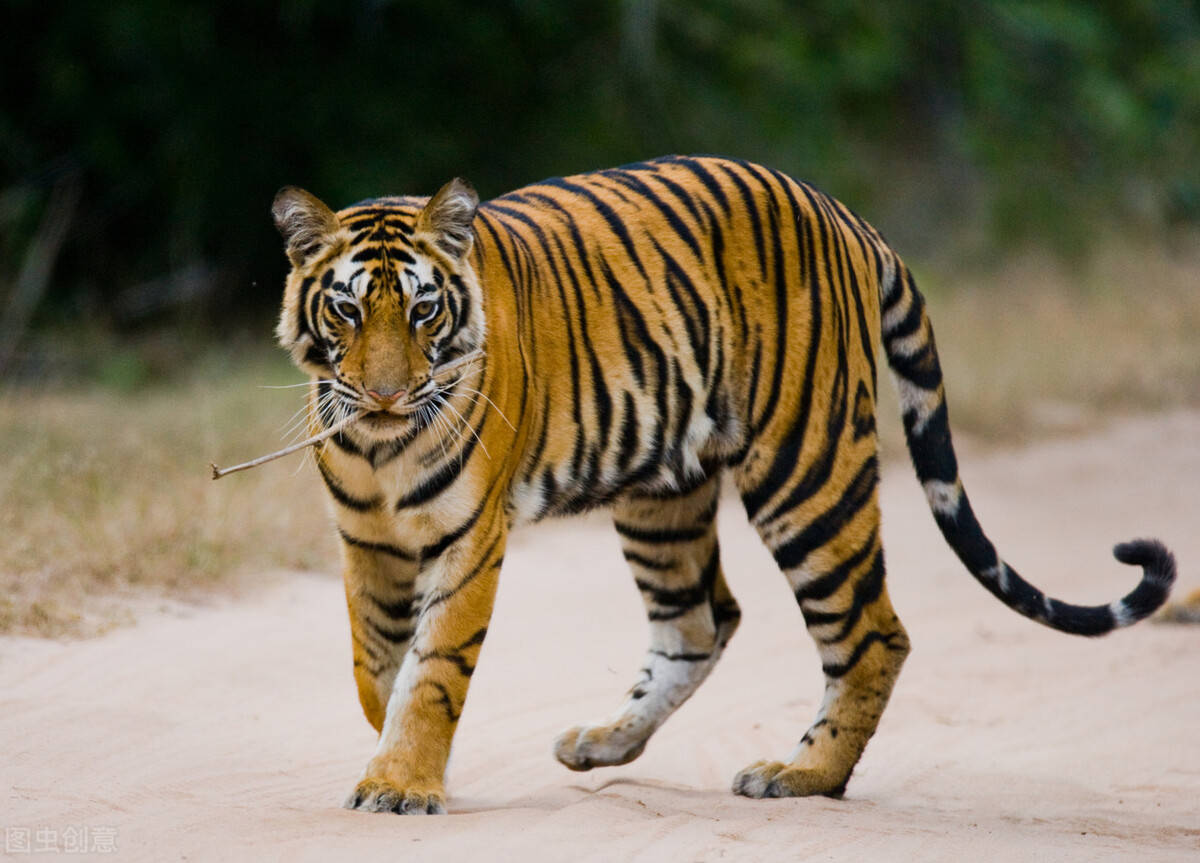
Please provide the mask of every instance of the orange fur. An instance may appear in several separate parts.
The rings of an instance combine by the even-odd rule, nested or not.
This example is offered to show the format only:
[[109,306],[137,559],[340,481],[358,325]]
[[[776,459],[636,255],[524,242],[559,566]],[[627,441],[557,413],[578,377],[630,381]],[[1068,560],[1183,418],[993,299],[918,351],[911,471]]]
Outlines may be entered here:
[[[828,682],[818,716],[787,760],[755,762],[737,776],[734,790],[752,796],[840,794],[877,724],[910,645],[885,588],[877,496],[877,348],[882,340],[898,380],[913,458],[943,532],[975,576],[1008,605],[1051,626],[1092,635],[1145,616],[1170,573],[1169,554],[1157,544],[1133,544],[1125,557],[1147,567],[1147,592],[1109,609],[1054,605],[1001,562],[970,512],[954,460],[932,330],[908,270],[874,230],[841,204],[769,168],[726,159],[676,157],[529,186],[481,205],[468,185],[454,180],[430,200],[384,197],[334,213],[306,192],[285,188],[274,209],[292,261],[278,331],[280,341],[315,379],[309,412],[316,432],[352,409],[370,413],[323,444],[317,459],[343,542],[345,580],[360,701],[380,743],[348,805],[374,811],[433,812],[444,810],[443,771],[491,613],[508,530],[515,524],[609,505],[649,617],[651,637],[646,660],[623,705],[608,720],[569,729],[555,743],[555,755],[572,770],[625,762],[637,756],[652,733],[702,682],[739,624],[740,612],[723,578],[714,526],[720,475],[728,468],[753,523],[785,573],[819,649]],[[438,371],[477,351],[482,357],[441,380]]]

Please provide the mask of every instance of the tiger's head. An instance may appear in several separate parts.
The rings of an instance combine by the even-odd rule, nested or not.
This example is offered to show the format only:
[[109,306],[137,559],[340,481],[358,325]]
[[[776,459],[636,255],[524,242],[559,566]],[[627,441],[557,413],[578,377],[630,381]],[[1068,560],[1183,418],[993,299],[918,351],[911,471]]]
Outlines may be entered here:
[[453,374],[455,360],[475,354],[483,345],[485,330],[483,298],[470,258],[474,237],[472,225],[479,199],[470,184],[455,178],[427,202],[410,198],[386,198],[369,201],[335,213],[309,192],[289,186],[278,192],[271,210],[292,267],[287,280],[276,337],[301,369],[322,382],[319,407],[328,422],[355,412],[366,412],[354,429],[366,438],[387,439],[402,435],[416,423],[428,423],[462,374]]

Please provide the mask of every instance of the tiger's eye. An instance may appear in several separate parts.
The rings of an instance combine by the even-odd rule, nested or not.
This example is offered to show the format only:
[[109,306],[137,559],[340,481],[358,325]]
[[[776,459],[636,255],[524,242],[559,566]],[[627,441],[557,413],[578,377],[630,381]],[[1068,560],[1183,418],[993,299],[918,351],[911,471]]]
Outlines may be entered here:
[[435,312],[438,304],[434,301],[427,300],[417,303],[413,308],[413,316],[414,320],[419,321],[429,317]]
[[360,322],[361,317],[359,307],[355,302],[344,298],[340,298],[334,301],[333,306],[334,310],[338,315],[351,324],[357,326]]

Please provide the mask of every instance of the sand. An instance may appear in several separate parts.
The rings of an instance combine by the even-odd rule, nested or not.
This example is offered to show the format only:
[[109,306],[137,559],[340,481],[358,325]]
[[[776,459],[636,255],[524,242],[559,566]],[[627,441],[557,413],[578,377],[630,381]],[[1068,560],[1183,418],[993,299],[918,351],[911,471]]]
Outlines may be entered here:
[[[1144,624],[1094,642],[1050,632],[1007,611],[970,579],[941,541],[908,466],[897,459],[884,474],[883,504],[890,591],[915,646],[880,727],[842,799],[746,800],[727,790],[735,771],[757,758],[785,756],[810,722],[822,692],[819,663],[787,588],[732,499],[722,509],[720,527],[727,577],[744,610],[743,625],[713,675],[630,765],[575,775],[551,759],[551,740],[566,725],[607,714],[632,680],[646,637],[639,599],[603,516],[536,526],[513,537],[491,630],[460,726],[448,775],[449,817],[419,818],[353,813],[338,808],[372,751],[373,733],[359,712],[351,677],[348,629],[339,582],[324,574],[273,574],[269,587],[240,600],[146,616],[138,625],[85,643],[0,639],[0,822],[8,849],[78,846],[108,847],[127,860],[286,860],[397,859],[502,860],[1199,860],[1200,856],[1200,627]],[[1138,575],[1109,557],[1112,542],[1156,534],[1174,548],[1180,562],[1180,595],[1200,581],[1200,413],[1119,421],[1093,436],[964,459],[964,477],[983,524],[1014,567],[1056,596],[1078,602],[1104,602],[1130,589]]]

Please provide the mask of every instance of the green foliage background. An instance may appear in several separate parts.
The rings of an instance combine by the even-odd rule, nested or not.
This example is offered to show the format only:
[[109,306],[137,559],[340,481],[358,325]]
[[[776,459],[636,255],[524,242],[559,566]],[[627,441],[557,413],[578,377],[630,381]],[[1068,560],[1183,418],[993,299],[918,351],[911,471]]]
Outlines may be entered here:
[[241,0],[2,0],[4,72],[0,79],[0,275],[14,273],[54,183],[65,174],[79,176],[82,196],[42,316],[87,316],[103,324],[127,325],[112,300],[134,286],[178,272],[200,272],[202,284],[186,313],[228,321],[230,308],[259,313],[275,304],[284,263],[267,211],[279,185],[303,185],[336,206],[385,192],[430,193],[454,174],[470,178],[486,198],[531,180],[674,152],[717,152],[761,160],[818,184],[867,216],[904,251],[929,251],[970,229],[983,250],[1024,242],[1085,251],[1094,229],[1133,224],[1149,230],[1200,219],[1200,7],[1187,0],[865,2],[861,0],[598,0],[591,2],[424,0]]

